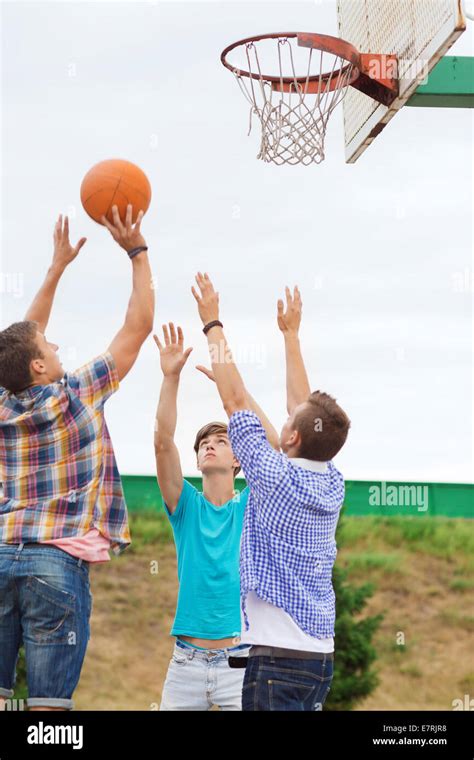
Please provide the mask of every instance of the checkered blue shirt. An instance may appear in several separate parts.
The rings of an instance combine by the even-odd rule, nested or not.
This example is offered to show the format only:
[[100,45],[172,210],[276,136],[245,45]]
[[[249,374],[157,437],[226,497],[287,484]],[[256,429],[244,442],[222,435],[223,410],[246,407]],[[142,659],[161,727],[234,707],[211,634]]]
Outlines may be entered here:
[[304,632],[316,638],[334,637],[335,607],[335,596],[332,584],[332,570],[337,553],[335,534],[340,511],[344,498],[344,479],[332,462],[327,462],[327,471],[322,473],[299,466],[284,454],[276,451],[268,442],[264,428],[256,414],[248,410],[241,410],[232,414],[229,421],[228,434],[233,452],[239,461],[250,489],[250,493],[245,515],[240,554],[241,600],[246,630],[249,628],[245,602],[248,591],[254,590],[260,598],[286,611]]

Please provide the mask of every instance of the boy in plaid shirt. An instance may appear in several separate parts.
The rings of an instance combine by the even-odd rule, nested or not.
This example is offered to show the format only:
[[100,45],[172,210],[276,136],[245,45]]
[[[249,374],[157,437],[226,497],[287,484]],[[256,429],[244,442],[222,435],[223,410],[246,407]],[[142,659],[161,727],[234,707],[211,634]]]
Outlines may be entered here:
[[92,602],[89,584],[89,564],[109,560],[109,547],[118,555],[130,542],[126,505],[111,441],[104,417],[104,405],[135,362],[142,344],[153,328],[154,298],[146,244],[140,229],[143,212],[139,212],[136,223],[132,226],[132,208],[129,204],[124,222],[120,219],[117,207],[113,207],[114,225],[103,216],[102,220],[114,239],[130,256],[134,285],[124,323],[106,351],[76,371],[65,373],[57,354],[58,346],[47,340],[45,333],[58,281],[87,240],[83,237],[74,248],[69,242],[68,218],[59,217],[54,233],[54,257],[48,273],[23,322],[15,323],[0,333],[0,481],[4,486],[0,501],[0,710],[13,694],[16,661],[21,643],[25,646],[28,692],[27,707],[32,710],[72,710],[72,694],[78,682],[90,633],[89,622]]

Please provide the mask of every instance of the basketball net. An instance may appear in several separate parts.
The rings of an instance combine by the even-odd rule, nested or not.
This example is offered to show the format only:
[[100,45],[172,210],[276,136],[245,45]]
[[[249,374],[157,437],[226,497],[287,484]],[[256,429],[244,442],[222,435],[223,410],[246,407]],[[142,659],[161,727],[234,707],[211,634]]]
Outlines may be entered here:
[[[277,164],[303,164],[320,163],[325,159],[324,144],[328,119],[334,109],[343,99],[350,83],[353,66],[339,56],[309,48],[307,74],[296,76],[292,46],[288,38],[277,38],[279,75],[282,84],[268,82],[262,75],[256,42],[245,43],[245,49],[249,72],[257,77],[243,77],[238,69],[232,69],[239,87],[250,104],[249,125],[249,135],[252,128],[252,118],[257,115],[261,126],[261,143],[257,158]],[[332,77],[326,80],[320,78],[315,93],[308,92],[309,77],[314,80],[315,73],[311,73],[312,63],[319,64],[319,72],[328,71],[328,61]],[[283,87],[283,77],[292,78],[291,84]],[[332,79],[334,90],[328,87]]]

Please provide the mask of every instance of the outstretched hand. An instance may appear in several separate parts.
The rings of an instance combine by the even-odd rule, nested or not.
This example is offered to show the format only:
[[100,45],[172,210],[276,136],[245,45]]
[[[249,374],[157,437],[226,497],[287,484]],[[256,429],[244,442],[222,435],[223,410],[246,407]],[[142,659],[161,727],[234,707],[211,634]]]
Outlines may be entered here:
[[139,211],[135,225],[132,227],[132,213],[133,209],[132,204],[128,204],[124,222],[122,222],[116,205],[112,206],[113,224],[109,222],[104,214],[101,218],[102,224],[107,227],[113,238],[122,248],[128,252],[137,247],[146,246],[146,243],[141,231],[140,227],[144,214],[142,210]]
[[153,337],[160,353],[160,363],[164,376],[179,376],[193,348],[191,346],[184,351],[184,339],[183,332],[180,326],[177,327],[177,333],[173,322],[169,322],[169,332],[166,324],[162,325],[164,340],[164,346],[155,333]]
[[69,223],[68,216],[65,216],[63,224],[63,216],[60,214],[54,228],[53,239],[54,243],[53,266],[64,269],[74,260],[85,243],[87,238],[81,238],[75,246],[72,246],[69,240]]
[[212,283],[207,273],[198,272],[195,278],[201,294],[200,296],[192,285],[191,289],[198,306],[199,314],[204,325],[212,321],[219,319],[219,293],[215,291]]
[[277,303],[277,320],[279,329],[284,333],[298,333],[301,321],[302,311],[302,302],[300,293],[297,286],[294,287],[294,292],[292,297],[289,287],[285,286],[286,300],[286,311],[284,308],[283,300],[279,299]]

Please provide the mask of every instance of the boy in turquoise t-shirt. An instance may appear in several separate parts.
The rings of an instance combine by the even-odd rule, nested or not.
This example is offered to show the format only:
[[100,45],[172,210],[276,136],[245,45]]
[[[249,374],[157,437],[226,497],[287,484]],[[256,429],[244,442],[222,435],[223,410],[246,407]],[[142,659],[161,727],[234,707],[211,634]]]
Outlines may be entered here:
[[[154,441],[158,481],[166,510],[172,526],[177,550],[179,588],[176,615],[171,632],[176,641],[163,690],[160,710],[208,710],[215,705],[224,710],[241,710],[242,684],[245,668],[229,668],[228,656],[247,657],[249,647],[240,640],[240,590],[239,557],[243,519],[249,491],[247,486],[240,492],[234,490],[234,479],[241,468],[231,449],[225,422],[210,422],[198,431],[194,445],[198,470],[202,472],[203,493],[183,478],[178,450],[174,442],[177,417],[177,397],[180,375],[192,349],[184,350],[182,329],[169,322],[169,328],[163,324],[164,345],[154,336],[159,351],[163,380],[156,417]],[[247,393],[249,407],[259,416],[271,444],[278,448],[278,434],[251,396]],[[197,367],[213,380],[212,372],[203,367]]]

